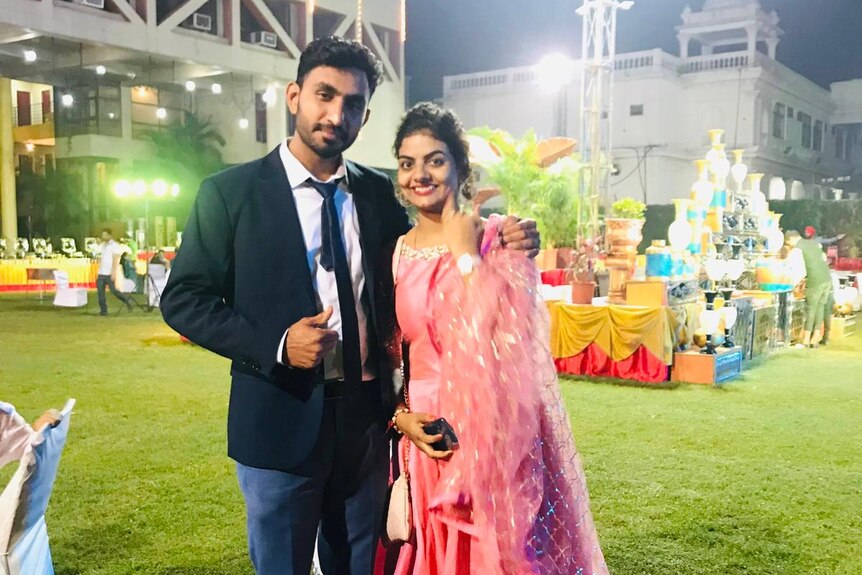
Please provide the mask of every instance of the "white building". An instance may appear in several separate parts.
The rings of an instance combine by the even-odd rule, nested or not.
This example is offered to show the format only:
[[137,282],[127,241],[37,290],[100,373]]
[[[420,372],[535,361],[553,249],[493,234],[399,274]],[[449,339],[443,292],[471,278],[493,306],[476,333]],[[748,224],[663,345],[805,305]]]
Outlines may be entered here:
[[392,168],[395,164],[388,146],[404,108],[404,41],[406,13],[403,0],[2,0],[0,19],[0,199],[3,237],[13,244],[17,233],[15,174],[23,169],[39,171],[61,163],[83,175],[92,223],[115,219],[110,191],[115,180],[135,164],[153,157],[153,147],[144,135],[181,119],[190,111],[211,120],[228,141],[222,156],[230,164],[251,160],[274,148],[293,128],[284,101],[284,87],[295,78],[301,49],[313,39],[330,34],[360,39],[383,60],[386,81],[377,89],[372,104],[374,114],[348,155],[352,159],[375,167]]
[[[763,190],[778,198],[785,189],[787,199],[834,197],[834,188],[842,188],[845,198],[862,190],[862,80],[834,83],[828,91],[775,60],[782,33],[777,14],[764,12],[757,0],[706,0],[701,12],[684,11],[677,30],[680,43],[679,57],[658,49],[616,55],[612,137],[617,174],[611,178],[611,193],[615,198],[633,197],[650,204],[665,204],[675,197],[683,197],[697,176],[691,162],[708,150],[707,129],[723,127],[728,150],[744,147],[750,171],[766,173]],[[487,125],[519,136],[532,128],[541,137],[560,135],[579,137],[579,63],[575,64],[572,82],[562,93],[568,114],[555,114],[556,93],[545,93],[537,83],[536,67],[515,68],[448,77],[444,81],[444,104],[457,112],[467,128]]]

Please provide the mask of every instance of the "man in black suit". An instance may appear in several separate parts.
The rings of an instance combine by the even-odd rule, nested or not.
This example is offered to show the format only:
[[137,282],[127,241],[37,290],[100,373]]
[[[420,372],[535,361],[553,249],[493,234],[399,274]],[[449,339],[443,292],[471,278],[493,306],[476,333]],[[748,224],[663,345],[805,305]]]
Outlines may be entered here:
[[[317,536],[323,573],[365,575],[372,571],[388,476],[386,424],[394,405],[391,376],[393,368],[383,350],[393,322],[391,269],[386,248],[410,228],[406,213],[396,199],[387,175],[341,158],[369,117],[368,103],[383,74],[378,59],[361,44],[333,37],[315,40],[302,52],[296,81],[287,86],[287,104],[296,118],[295,135],[265,157],[211,176],[201,186],[160,304],[166,323],[197,344],[232,360],[232,381],[228,422],[228,455],[237,462],[239,481],[246,503],[250,554],[258,574],[308,574]],[[505,238],[513,248],[534,251],[539,243],[533,222],[509,225]]]

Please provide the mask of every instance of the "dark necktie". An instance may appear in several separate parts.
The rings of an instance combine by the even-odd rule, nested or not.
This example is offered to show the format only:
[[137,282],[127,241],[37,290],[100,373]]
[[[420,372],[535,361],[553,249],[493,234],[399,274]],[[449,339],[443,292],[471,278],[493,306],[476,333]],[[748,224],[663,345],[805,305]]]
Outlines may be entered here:
[[319,192],[324,199],[321,214],[321,250],[320,265],[327,271],[333,271],[335,275],[342,326],[342,344],[343,372],[345,380],[349,382],[361,382],[362,373],[359,326],[349,264],[346,254],[345,246],[340,229],[340,219],[336,208],[335,195],[338,188],[338,182],[322,183],[309,178],[306,182]]

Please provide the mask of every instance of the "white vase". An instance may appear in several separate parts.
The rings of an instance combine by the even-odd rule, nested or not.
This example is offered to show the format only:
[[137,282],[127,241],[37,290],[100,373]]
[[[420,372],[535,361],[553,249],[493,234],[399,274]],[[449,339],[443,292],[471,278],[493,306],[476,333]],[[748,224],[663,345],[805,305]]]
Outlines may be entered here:
[[687,214],[690,200],[686,199],[674,199],[675,211],[675,218],[668,229],[668,241],[673,250],[680,252],[688,248],[693,235],[693,230],[692,226],[687,219]]

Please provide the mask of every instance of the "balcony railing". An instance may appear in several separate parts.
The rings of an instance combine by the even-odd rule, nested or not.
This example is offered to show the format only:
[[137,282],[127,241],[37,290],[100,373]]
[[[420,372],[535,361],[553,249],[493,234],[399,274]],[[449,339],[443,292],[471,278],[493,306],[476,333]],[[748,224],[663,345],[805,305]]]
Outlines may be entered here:
[[682,73],[692,73],[728,69],[736,69],[748,67],[750,65],[748,52],[732,52],[700,56],[690,57],[683,61],[680,71]]
[[54,115],[50,106],[43,110],[43,105],[40,103],[22,107],[14,106],[12,109],[12,115],[13,127],[36,125],[51,123],[54,119]]

